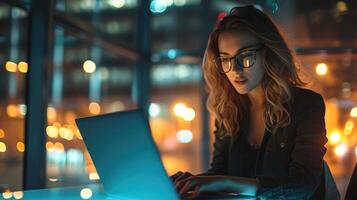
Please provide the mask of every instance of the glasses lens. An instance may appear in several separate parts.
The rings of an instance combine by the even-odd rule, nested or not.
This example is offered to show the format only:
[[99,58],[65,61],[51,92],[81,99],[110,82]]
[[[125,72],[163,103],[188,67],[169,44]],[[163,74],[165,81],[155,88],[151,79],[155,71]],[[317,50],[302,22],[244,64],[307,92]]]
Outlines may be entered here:
[[236,63],[245,68],[247,68],[251,67],[254,63],[255,59],[254,58],[255,56],[253,51],[249,51],[251,52],[246,52],[239,54],[236,58]]
[[218,64],[217,66],[221,68],[221,72],[222,71],[225,73],[229,71],[231,67],[231,62],[230,58],[223,57],[219,57],[218,59],[217,57],[217,64]]

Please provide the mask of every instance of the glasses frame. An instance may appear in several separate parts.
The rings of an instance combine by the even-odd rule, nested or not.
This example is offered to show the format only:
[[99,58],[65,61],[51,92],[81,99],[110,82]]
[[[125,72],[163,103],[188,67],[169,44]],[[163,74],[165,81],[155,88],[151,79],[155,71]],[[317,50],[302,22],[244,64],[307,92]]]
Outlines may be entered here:
[[[234,62],[233,64],[232,60],[234,60],[236,65],[238,65],[240,68],[245,69],[252,67],[255,63],[256,59],[256,53],[264,48],[264,46],[260,45],[260,46],[248,48],[249,49],[244,49],[240,51],[238,51],[236,55],[230,57],[220,56],[214,59],[213,61],[215,64],[219,72],[225,74],[231,71],[233,67]],[[237,63],[238,58],[242,53],[246,53],[247,52],[253,52],[253,60],[252,64],[247,67],[243,66],[245,65],[241,66],[238,61]],[[222,67],[221,58],[228,58],[230,63],[230,65],[229,69],[225,72]]]

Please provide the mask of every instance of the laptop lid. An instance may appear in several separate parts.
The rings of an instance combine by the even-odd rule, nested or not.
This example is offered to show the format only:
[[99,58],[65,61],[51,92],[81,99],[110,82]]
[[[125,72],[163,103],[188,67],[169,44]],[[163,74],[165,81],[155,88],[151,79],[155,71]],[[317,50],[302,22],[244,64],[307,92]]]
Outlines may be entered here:
[[133,110],[106,114],[76,119],[77,125],[80,131],[86,146],[98,172],[105,191],[109,196],[124,197],[136,199],[154,199],[158,200],[163,199],[168,199],[173,200],[178,199],[177,193],[162,164],[159,152],[152,138],[149,124],[143,113],[139,110]]

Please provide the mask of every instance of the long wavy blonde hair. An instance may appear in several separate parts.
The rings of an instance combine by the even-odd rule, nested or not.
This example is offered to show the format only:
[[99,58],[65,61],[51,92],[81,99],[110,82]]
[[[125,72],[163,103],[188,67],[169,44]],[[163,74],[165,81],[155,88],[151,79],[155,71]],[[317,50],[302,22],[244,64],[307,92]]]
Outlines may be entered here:
[[239,132],[241,122],[249,117],[249,111],[250,101],[247,95],[243,95],[238,93],[231,84],[225,74],[219,72],[216,65],[212,60],[219,56],[218,41],[219,34],[223,32],[230,31],[244,30],[254,35],[265,48],[264,61],[264,75],[262,81],[262,86],[265,98],[264,120],[266,129],[274,134],[281,127],[285,127],[290,124],[291,119],[289,113],[291,109],[291,103],[293,86],[303,86],[307,84],[301,80],[297,72],[298,70],[294,52],[290,50],[282,34],[272,20],[265,14],[251,5],[246,7],[236,7],[231,10],[229,14],[219,21],[213,31],[210,35],[204,57],[203,64],[203,69],[204,77],[208,88],[208,95],[207,106],[209,111],[214,114],[219,126],[225,130],[223,135],[234,135]]

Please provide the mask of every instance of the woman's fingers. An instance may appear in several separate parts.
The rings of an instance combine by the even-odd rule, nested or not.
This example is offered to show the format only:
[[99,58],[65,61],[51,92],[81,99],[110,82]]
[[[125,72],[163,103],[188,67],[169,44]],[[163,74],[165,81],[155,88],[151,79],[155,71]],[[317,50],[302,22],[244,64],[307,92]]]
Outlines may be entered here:
[[186,183],[187,182],[191,181],[191,179],[195,176],[191,176],[184,178],[177,181],[175,185],[177,191],[180,191],[181,189]]
[[183,186],[183,187],[178,190],[179,191],[179,195],[182,196],[186,195],[188,191],[192,190],[192,189],[195,185],[194,181],[193,181],[190,179],[186,181],[185,182]]
[[194,199],[195,198],[196,198],[200,195],[201,191],[201,186],[198,185],[197,184],[194,188],[192,193],[190,197]]
[[176,177],[175,176],[174,183],[175,187],[178,183],[179,182],[182,180],[187,179],[189,177],[194,176],[190,173],[188,172],[184,172],[186,173],[183,173],[179,175]]
[[180,171],[175,174],[171,176],[170,177],[171,180],[174,181],[175,181],[177,177],[178,177],[182,174],[184,174]]

